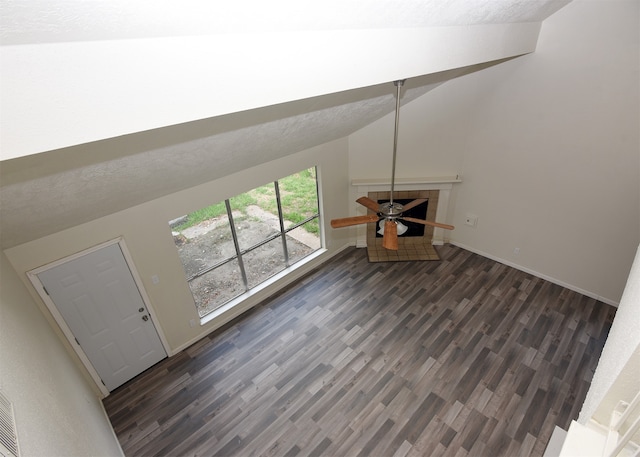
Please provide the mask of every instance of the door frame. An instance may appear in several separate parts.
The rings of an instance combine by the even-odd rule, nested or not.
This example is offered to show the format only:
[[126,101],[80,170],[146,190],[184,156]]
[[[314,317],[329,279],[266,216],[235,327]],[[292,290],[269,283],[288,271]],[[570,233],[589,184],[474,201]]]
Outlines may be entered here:
[[77,341],[74,335],[51,298],[46,292],[44,287],[37,275],[45,271],[118,243],[132,277],[154,326],[167,356],[171,355],[166,338],[160,326],[156,325],[158,320],[145,289],[142,280],[135,267],[131,256],[123,237],[119,237],[73,254],[26,272],[27,276],[54,319],[60,329],[96,385],[105,398],[109,392],[86,354]]

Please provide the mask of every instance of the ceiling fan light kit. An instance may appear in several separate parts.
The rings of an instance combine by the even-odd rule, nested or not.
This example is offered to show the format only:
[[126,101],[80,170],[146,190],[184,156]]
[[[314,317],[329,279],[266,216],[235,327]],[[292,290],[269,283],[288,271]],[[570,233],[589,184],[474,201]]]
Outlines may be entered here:
[[[397,228],[397,232],[398,236],[402,236],[403,235],[407,232],[408,228],[406,225],[401,222],[397,220],[396,219]],[[378,223],[378,229],[377,233],[381,235],[384,235],[384,225],[385,220],[380,220]]]
[[331,227],[339,228],[375,222],[379,223],[380,232],[383,236],[382,246],[386,249],[398,251],[398,237],[406,233],[407,227],[400,220],[451,230],[455,228],[451,225],[409,217],[403,217],[403,212],[408,210],[426,201],[426,199],[416,199],[404,205],[394,202],[395,173],[398,137],[401,88],[406,80],[398,80],[393,83],[396,87],[396,102],[394,135],[390,195],[389,202],[379,203],[367,197],[360,197],[355,201],[376,214],[335,219],[331,220]]

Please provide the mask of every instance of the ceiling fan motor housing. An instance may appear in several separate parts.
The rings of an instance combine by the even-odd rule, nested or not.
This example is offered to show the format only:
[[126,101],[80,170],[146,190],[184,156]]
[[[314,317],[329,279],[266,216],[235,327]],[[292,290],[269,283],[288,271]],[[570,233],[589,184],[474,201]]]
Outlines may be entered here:
[[403,211],[403,205],[399,203],[395,202],[386,202],[379,205],[379,210],[380,216],[392,220],[397,218],[401,216]]

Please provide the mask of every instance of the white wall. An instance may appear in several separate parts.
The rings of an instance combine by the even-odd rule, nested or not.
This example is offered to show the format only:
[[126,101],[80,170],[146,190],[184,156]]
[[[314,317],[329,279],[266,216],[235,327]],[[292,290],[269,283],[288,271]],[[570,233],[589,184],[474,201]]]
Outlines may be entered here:
[[[639,5],[638,1],[576,0],[544,21],[536,52],[442,84],[401,109],[397,176],[406,177],[462,174],[463,183],[454,186],[450,221],[457,227],[449,236],[454,243],[614,304],[619,302],[640,236],[639,55]],[[393,123],[392,116],[387,116],[350,137],[350,163],[352,179],[390,174]],[[463,225],[467,212],[479,216],[476,229]]]
[[[52,235],[5,250],[6,255],[45,314],[49,314],[24,274],[33,269],[107,241],[123,237],[150,301],[150,307],[160,331],[166,339],[170,355],[188,346],[248,308],[256,304],[317,264],[338,252],[352,242],[349,230],[332,230],[327,223],[330,219],[346,215],[348,211],[347,201],[344,197],[348,190],[347,140],[339,140],[249,169],[115,213]],[[318,259],[272,287],[252,296],[232,311],[203,325],[190,326],[190,320],[200,321],[168,224],[170,220],[283,177],[315,165],[319,167],[320,197],[325,209],[323,221],[327,252]],[[153,284],[152,276],[159,277],[159,283]]]
[[[482,92],[468,139],[463,172],[465,182],[459,189],[454,222],[461,228],[455,235],[456,242],[512,262],[609,301],[618,303],[640,237],[639,141],[638,58],[638,1],[583,1],[577,0],[544,22],[536,53],[477,74],[478,90]],[[481,220],[476,230],[461,225],[466,211],[477,213]],[[513,252],[515,247],[521,248],[518,257]]]
[[96,393],[85,379],[9,264],[4,254],[0,254],[2,285],[0,293],[0,389],[14,405],[20,450],[23,457],[86,456],[110,456],[123,455]]
[[593,417],[596,421],[608,425],[611,418],[611,414],[620,399],[629,403],[640,389],[640,247],[636,255],[622,298],[587,395],[578,419],[580,423],[585,424]]

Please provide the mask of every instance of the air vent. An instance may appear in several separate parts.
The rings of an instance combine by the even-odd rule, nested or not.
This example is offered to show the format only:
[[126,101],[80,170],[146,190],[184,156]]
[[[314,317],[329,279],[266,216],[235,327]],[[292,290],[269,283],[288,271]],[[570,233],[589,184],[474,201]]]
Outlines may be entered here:
[[4,457],[19,457],[19,452],[13,407],[10,401],[0,391],[0,455]]

